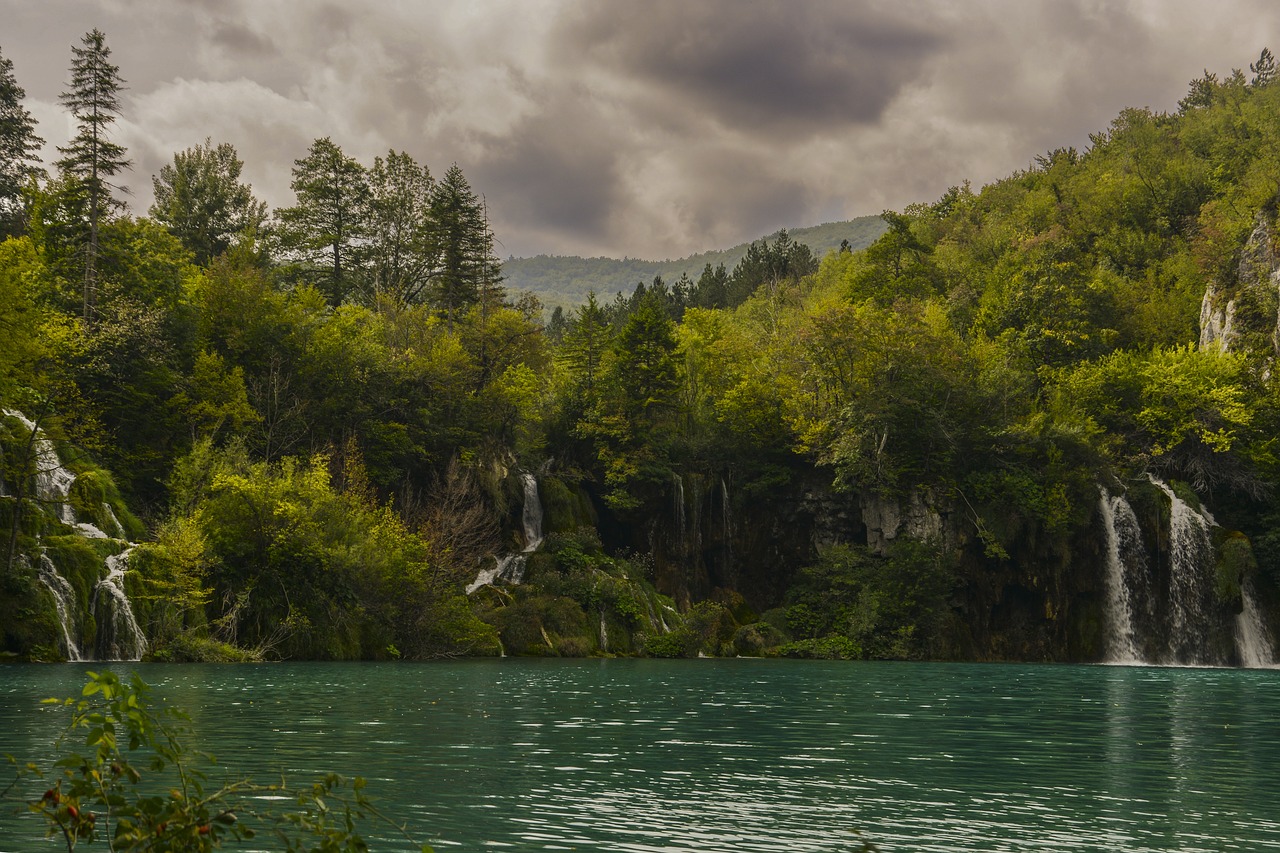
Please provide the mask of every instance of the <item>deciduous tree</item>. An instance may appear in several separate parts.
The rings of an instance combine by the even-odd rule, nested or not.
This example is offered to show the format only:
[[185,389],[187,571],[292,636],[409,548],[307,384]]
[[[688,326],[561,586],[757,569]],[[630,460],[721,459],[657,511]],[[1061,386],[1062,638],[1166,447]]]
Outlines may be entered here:
[[164,166],[152,180],[155,200],[149,211],[151,216],[166,226],[194,255],[198,264],[205,265],[230,247],[238,234],[253,233],[263,225],[267,216],[265,203],[254,198],[251,186],[240,181],[243,164],[231,143],[221,143],[215,147],[207,137],[203,144],[175,153],[173,164]]

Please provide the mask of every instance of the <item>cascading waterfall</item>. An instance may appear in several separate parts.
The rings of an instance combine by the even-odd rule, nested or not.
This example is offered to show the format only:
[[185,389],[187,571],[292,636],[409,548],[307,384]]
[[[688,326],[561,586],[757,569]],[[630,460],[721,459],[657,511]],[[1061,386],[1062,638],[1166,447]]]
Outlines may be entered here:
[[[103,577],[95,585],[91,608],[98,626],[98,636],[92,646],[96,658],[102,660],[138,660],[146,652],[147,644],[124,588],[124,576],[130,549],[106,558]],[[90,539],[124,541],[125,531],[109,504],[103,503],[103,517],[114,529],[114,537],[92,524],[79,521],[68,499],[77,475],[64,466],[53,443],[36,424],[20,412],[6,409],[3,414],[18,421],[30,434],[35,466],[35,494],[39,503],[50,508],[60,522],[72,528],[77,535]],[[80,622],[75,589],[43,549],[39,559],[38,579],[51,593],[62,632],[67,658],[72,661],[82,661],[86,659],[77,639]]]
[[1170,573],[1169,588],[1169,633],[1168,656],[1171,663],[1210,665],[1219,662],[1210,659],[1201,639],[1208,636],[1212,629],[1212,599],[1211,576],[1214,553],[1211,530],[1217,523],[1207,511],[1194,508],[1185,502],[1163,481],[1148,475],[1151,482],[1165,494],[1171,504],[1169,524]]
[[687,555],[695,559],[700,554],[702,547],[702,478],[696,475],[692,482],[692,523],[687,529],[691,531],[692,535],[686,545]]
[[523,495],[522,524],[526,547],[520,552],[495,557],[495,564],[492,568],[482,569],[472,583],[466,588],[465,593],[469,595],[484,586],[491,585],[499,581],[506,583],[517,584],[522,583],[528,555],[537,550],[543,539],[542,528],[543,510],[538,491],[537,479],[531,474],[522,472]]
[[1139,663],[1142,659],[1138,644],[1131,584],[1134,580],[1148,581],[1148,568],[1137,518],[1124,495],[1111,495],[1103,489],[1100,496],[1099,509],[1104,525],[1107,550],[1107,612],[1110,628],[1107,661],[1114,663]]
[[722,536],[724,560],[724,572],[726,577],[731,579],[735,577],[733,561],[733,553],[732,542],[733,538],[732,525],[732,518],[729,489],[726,480],[722,477],[720,481]]
[[110,522],[115,531],[114,538],[122,539],[126,539],[126,533],[123,526],[115,514],[110,504],[104,502],[102,506],[105,518]]
[[1273,645],[1259,610],[1251,581],[1247,577],[1242,584],[1242,611],[1236,617],[1235,638],[1242,665],[1251,668],[1268,667],[1273,665],[1275,660]]
[[92,607],[98,627],[98,634],[95,648],[98,658],[108,660],[140,660],[147,647],[145,636],[138,625],[124,589],[124,575],[132,548],[106,559],[107,575],[98,582],[95,588]]
[[67,659],[74,662],[84,660],[79,646],[74,637],[78,630],[78,623],[75,591],[68,580],[60,574],[56,566],[43,550],[40,555],[38,572],[39,580],[51,593],[62,631]]
[[3,414],[18,421],[33,435],[32,448],[35,454],[36,496],[40,502],[55,505],[58,517],[64,524],[75,526],[77,522],[73,508],[66,502],[76,475],[62,465],[52,441],[38,428],[37,424],[18,411],[6,409]]
[[1148,560],[1137,517],[1125,496],[1113,496],[1102,489],[1099,506],[1105,535],[1108,638],[1107,661],[1115,663],[1155,663],[1175,665],[1221,665],[1229,662],[1232,639],[1239,664],[1248,667],[1274,666],[1274,646],[1260,610],[1250,577],[1240,579],[1240,612],[1234,617],[1233,631],[1228,630],[1226,603],[1219,600],[1215,587],[1218,569],[1214,530],[1218,525],[1212,514],[1183,500],[1168,484],[1148,474],[1149,481],[1167,498],[1169,507],[1167,546],[1169,555],[1167,582],[1157,583]]

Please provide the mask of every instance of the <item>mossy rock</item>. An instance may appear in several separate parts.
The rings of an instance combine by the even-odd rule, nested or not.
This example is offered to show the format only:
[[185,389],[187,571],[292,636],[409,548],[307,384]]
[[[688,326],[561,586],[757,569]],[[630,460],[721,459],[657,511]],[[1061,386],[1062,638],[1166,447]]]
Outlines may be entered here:
[[772,649],[785,644],[787,640],[786,636],[774,626],[766,622],[756,622],[739,627],[732,638],[731,647],[735,655],[750,657],[764,656]]
[[1236,530],[1224,536],[1219,548],[1215,569],[1215,595],[1220,602],[1238,612],[1242,601],[1242,585],[1245,578],[1253,577],[1257,571],[1257,564],[1248,537]]
[[544,512],[544,529],[550,533],[566,532],[585,527],[594,529],[597,523],[597,516],[588,494],[581,487],[573,487],[560,478],[546,477],[539,482],[540,493]]

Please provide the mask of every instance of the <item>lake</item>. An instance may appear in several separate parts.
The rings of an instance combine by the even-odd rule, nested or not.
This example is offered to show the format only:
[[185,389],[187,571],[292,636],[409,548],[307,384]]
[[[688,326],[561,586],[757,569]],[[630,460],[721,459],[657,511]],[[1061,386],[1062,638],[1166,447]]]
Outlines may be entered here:
[[[198,745],[218,755],[220,766],[267,781],[282,772],[297,783],[326,770],[367,776],[371,795],[437,850],[740,851],[838,851],[870,840],[883,851],[1207,851],[1280,849],[1280,671],[1080,666],[705,660],[688,661],[503,659],[414,664],[110,665],[122,673],[135,666],[160,695],[190,712]],[[47,755],[58,731],[55,713],[37,704],[42,697],[78,694],[87,665],[0,666],[0,750],[25,758]],[[0,817],[0,851],[30,851],[38,823]],[[407,849],[385,840],[374,849]]]

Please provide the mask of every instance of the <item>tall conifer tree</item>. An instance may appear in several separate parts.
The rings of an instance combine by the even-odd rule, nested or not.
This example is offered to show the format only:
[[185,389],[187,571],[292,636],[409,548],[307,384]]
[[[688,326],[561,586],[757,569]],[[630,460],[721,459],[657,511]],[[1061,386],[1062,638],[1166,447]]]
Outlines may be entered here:
[[483,203],[475,194],[459,167],[454,163],[432,191],[431,216],[440,253],[440,267],[433,290],[436,307],[445,315],[451,328],[455,317],[482,300],[486,306],[503,298],[499,285],[501,264],[493,255],[493,235],[489,228]]
[[0,239],[21,232],[22,188],[31,177],[40,173],[38,152],[44,141],[35,134],[36,122],[23,104],[25,90],[16,83],[12,61],[0,55]]
[[66,147],[58,147],[62,156],[56,164],[63,174],[78,181],[86,210],[88,231],[84,249],[83,315],[87,322],[93,321],[96,310],[100,221],[114,209],[123,207],[123,202],[112,197],[111,190],[120,188],[111,184],[108,179],[131,166],[124,147],[110,141],[108,133],[120,110],[119,94],[125,84],[117,66],[110,62],[110,49],[106,46],[104,33],[95,28],[83,37],[81,47],[72,46],[73,56],[68,91],[61,93],[60,100],[78,122],[78,132]]

